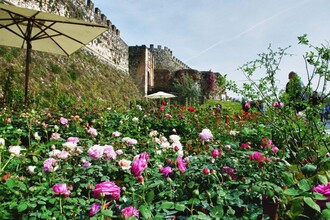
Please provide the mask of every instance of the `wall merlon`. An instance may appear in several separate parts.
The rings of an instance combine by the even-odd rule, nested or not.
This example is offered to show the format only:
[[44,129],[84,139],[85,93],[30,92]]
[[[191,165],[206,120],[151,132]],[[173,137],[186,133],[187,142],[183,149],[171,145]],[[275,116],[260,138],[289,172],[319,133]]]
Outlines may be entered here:
[[100,16],[101,14],[101,10],[99,8],[95,8],[95,15]]
[[110,30],[110,28],[112,25],[112,24],[111,20],[107,20],[107,25],[109,28]]
[[105,14],[101,14],[101,19],[103,24],[106,24],[107,18]]
[[88,8],[92,11],[94,10],[94,4],[91,0],[87,0],[87,4]]

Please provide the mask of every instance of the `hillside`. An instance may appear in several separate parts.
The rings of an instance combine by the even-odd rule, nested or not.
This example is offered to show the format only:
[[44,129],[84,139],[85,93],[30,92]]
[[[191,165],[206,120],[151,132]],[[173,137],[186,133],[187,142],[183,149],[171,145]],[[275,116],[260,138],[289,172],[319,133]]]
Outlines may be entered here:
[[[96,57],[83,50],[81,50],[68,57],[33,51],[30,67],[29,88],[29,100],[31,107],[50,107],[55,108],[67,103],[79,103],[85,105],[91,105],[100,104],[112,107],[124,107],[129,105],[130,101],[142,98],[130,76],[97,59]],[[24,98],[24,94],[25,50],[1,46],[0,51],[0,105],[14,108],[22,105]]]

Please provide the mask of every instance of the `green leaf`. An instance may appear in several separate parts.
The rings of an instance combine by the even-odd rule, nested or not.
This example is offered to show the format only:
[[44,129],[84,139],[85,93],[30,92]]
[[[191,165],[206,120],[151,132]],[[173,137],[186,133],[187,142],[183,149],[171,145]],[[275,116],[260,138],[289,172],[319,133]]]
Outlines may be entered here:
[[294,196],[298,196],[299,195],[299,191],[293,188],[288,188],[290,189],[286,189],[284,192],[285,195]]
[[160,207],[160,209],[169,209],[173,207],[174,203],[172,202],[168,202],[166,201],[162,203]]
[[213,207],[211,211],[210,216],[215,217],[213,218],[221,219],[223,217],[224,213],[223,207],[222,205],[218,205],[218,206]]
[[155,195],[153,190],[150,190],[147,194],[146,201],[147,203],[151,203],[153,201],[154,197],[154,195]]
[[33,156],[32,159],[35,163],[38,163],[38,158],[35,156]]
[[305,175],[309,176],[314,175],[317,169],[317,167],[315,165],[311,164],[306,164],[305,166],[301,168],[302,173]]
[[15,185],[15,180],[13,179],[7,179],[6,183],[7,187],[11,190],[13,190],[13,188],[14,188],[16,184]]
[[140,206],[139,210],[142,216],[147,219],[151,219],[152,215],[151,211],[150,210],[147,206],[143,205],[141,206]]
[[18,212],[22,212],[27,209],[28,206],[27,203],[23,203],[19,204],[17,208]]
[[322,216],[326,219],[330,219],[330,209],[324,209],[322,212]]
[[295,184],[294,177],[293,179],[293,174],[288,172],[283,172],[282,175],[282,177],[286,185],[290,186]]
[[144,205],[143,205],[141,206],[140,206],[139,210],[142,216],[146,219],[151,219],[152,215],[151,210],[150,212],[149,208]]
[[174,208],[179,211],[184,211],[186,208],[187,207],[183,204],[177,204],[179,203],[175,204],[175,207]]
[[320,182],[321,183],[325,185],[329,184],[328,183],[327,177],[323,175],[318,175],[318,179]]
[[101,214],[102,212],[102,215],[110,217],[114,216],[113,215],[113,211],[108,209],[106,210],[102,209]]
[[305,203],[313,209],[319,212],[320,212],[320,207],[319,205],[315,203],[313,199],[309,197],[304,197],[303,199]]
[[300,189],[305,192],[309,191],[311,188],[311,187],[307,181],[306,179],[302,179],[298,184],[299,189]]

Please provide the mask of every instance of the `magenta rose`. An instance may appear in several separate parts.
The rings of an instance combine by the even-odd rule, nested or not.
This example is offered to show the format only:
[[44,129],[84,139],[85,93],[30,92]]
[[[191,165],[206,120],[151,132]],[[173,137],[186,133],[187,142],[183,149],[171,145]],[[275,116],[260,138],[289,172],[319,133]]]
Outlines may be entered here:
[[177,159],[177,166],[181,174],[185,173],[186,169],[187,171],[186,165],[186,161],[184,160],[183,159],[180,155]]
[[98,213],[100,211],[101,205],[100,203],[95,203],[91,205],[88,216],[91,217]]
[[128,207],[127,207],[121,210],[121,212],[122,216],[126,219],[128,219],[132,217],[140,218],[139,217],[139,212],[135,207],[131,206],[130,206]]
[[261,148],[270,148],[272,145],[272,140],[268,138],[265,137],[261,139],[260,144]]
[[141,174],[147,166],[147,161],[144,159],[138,159],[134,161],[133,162],[131,168],[131,170],[132,174],[136,177],[140,176]]
[[63,196],[67,197],[69,196],[71,192],[68,189],[67,185],[64,183],[60,184],[57,184],[53,185],[53,190],[56,195],[65,195]]
[[111,197],[111,199],[116,199],[120,198],[120,189],[115,183],[108,181],[103,182],[98,184],[97,183],[94,190],[93,191],[93,197],[95,198],[99,198],[107,195]]
[[213,157],[217,157],[221,155],[221,153],[218,149],[214,149],[213,151],[212,149],[212,155]]
[[319,193],[328,198],[327,200],[316,200],[316,202],[321,208],[325,208],[326,207],[326,203],[329,202],[330,202],[330,181],[329,183],[325,185],[323,184],[318,185],[313,188],[312,191],[315,192]]
[[169,176],[170,173],[172,173],[172,168],[169,166],[167,166],[162,168],[161,167],[160,171],[163,175],[164,176],[166,177]]

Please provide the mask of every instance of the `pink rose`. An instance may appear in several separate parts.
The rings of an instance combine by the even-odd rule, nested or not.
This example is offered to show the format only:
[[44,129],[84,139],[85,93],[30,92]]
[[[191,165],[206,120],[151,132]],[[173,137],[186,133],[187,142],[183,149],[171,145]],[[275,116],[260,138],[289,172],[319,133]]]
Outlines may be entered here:
[[131,168],[131,170],[132,174],[136,177],[140,176],[141,174],[147,166],[147,161],[144,159],[138,159],[134,161],[133,162]]
[[49,158],[45,160],[43,164],[43,170],[46,172],[55,172],[58,167],[57,164],[57,160],[53,158]]
[[89,212],[88,216],[91,217],[98,213],[100,211],[101,205],[100,203],[96,203],[92,204],[90,209]]
[[179,156],[177,159],[177,166],[181,174],[185,173],[186,169],[187,171],[186,164],[186,160],[185,162],[182,158],[182,156]]
[[217,157],[221,155],[221,153],[218,149],[214,149],[213,151],[212,149],[212,155],[213,157]]
[[55,194],[60,195],[65,195],[63,196],[67,197],[69,196],[71,192],[68,189],[67,185],[64,183],[60,184],[57,184],[53,185],[53,190]]
[[93,197],[95,198],[99,198],[107,195],[111,197],[111,199],[116,199],[120,198],[120,189],[115,183],[108,181],[103,182],[98,184],[97,183],[94,190],[93,191]]
[[213,139],[213,135],[209,129],[203,129],[201,133],[199,134],[199,138],[204,141],[209,141]]
[[265,137],[261,139],[260,144],[261,148],[267,148],[271,147],[272,143],[272,140],[268,138]]
[[125,219],[129,219],[130,217],[134,217],[139,218],[139,212],[135,207],[131,206],[127,207],[121,210],[121,213]]
[[77,144],[79,142],[79,138],[77,137],[69,137],[67,140],[67,142],[69,142]]
[[161,168],[160,171],[163,175],[165,177],[169,176],[170,173],[172,173],[172,168],[169,166],[168,166]]
[[113,146],[109,145],[105,145],[104,148],[104,152],[103,152],[105,155],[105,159],[111,159],[115,160],[117,155],[115,151],[114,150]]
[[60,118],[60,122],[62,125],[66,125],[68,122],[68,120],[66,118],[62,117]]
[[325,208],[326,207],[326,203],[329,202],[330,202],[330,181],[329,183],[325,185],[321,184],[316,186],[311,190],[314,192],[316,192],[321,194],[328,198],[327,200],[316,200],[316,202],[321,208]]
[[271,150],[273,153],[277,153],[279,151],[278,147],[274,146],[273,146]]

